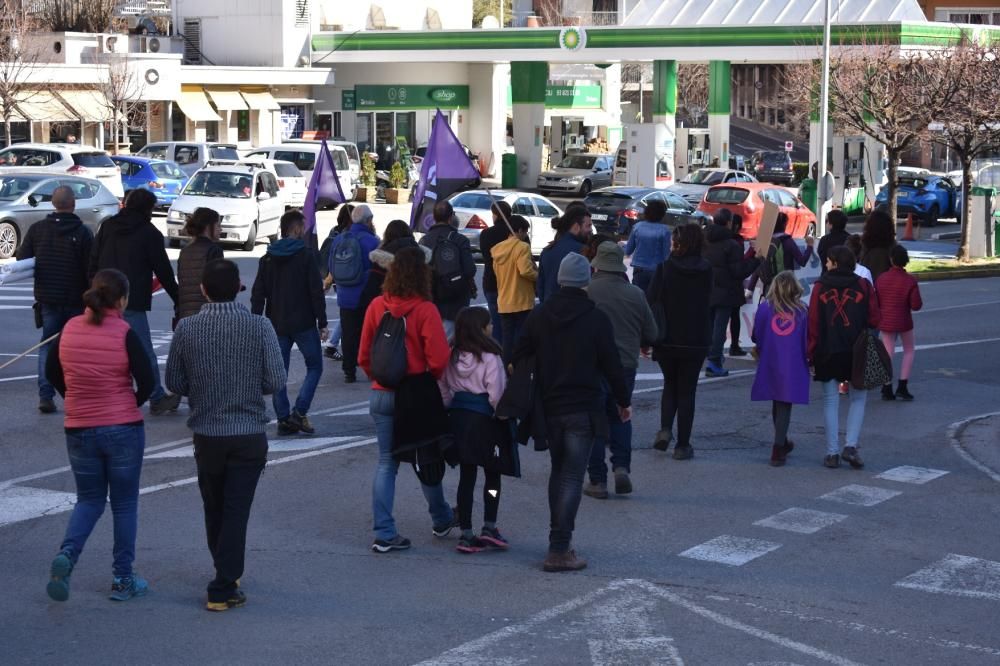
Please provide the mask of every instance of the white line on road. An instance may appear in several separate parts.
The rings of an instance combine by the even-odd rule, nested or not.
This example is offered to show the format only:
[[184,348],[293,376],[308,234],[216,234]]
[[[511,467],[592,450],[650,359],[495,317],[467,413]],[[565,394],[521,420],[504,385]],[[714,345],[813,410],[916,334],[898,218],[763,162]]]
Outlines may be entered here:
[[947,471],[927,468],[904,465],[887,470],[875,476],[876,478],[910,484],[922,485],[947,474]]
[[848,515],[798,508],[790,508],[768,517],[754,522],[754,525],[804,534],[812,534],[822,529],[847,519]]
[[943,306],[934,308],[922,309],[913,313],[915,314],[921,314],[973,307],[988,305],[1000,304],[1000,300],[989,301],[958,305]]
[[735,566],[741,566],[764,555],[780,548],[781,544],[762,540],[724,535],[710,540],[679,553],[680,557]]
[[849,484],[823,495],[819,499],[857,506],[871,507],[895,497],[901,494],[901,492],[877,487]]
[[[705,377],[701,377],[698,382],[700,384],[709,384],[727,381],[729,380],[754,374],[755,370],[750,369],[746,370],[738,370],[730,371],[728,376],[711,378]],[[663,386],[659,386],[635,390],[633,391],[633,395],[652,392],[661,391]]]
[[37,379],[37,375],[30,375],[28,376],[20,376],[16,377],[4,378],[0,379],[0,382],[9,382],[22,380],[33,379]]

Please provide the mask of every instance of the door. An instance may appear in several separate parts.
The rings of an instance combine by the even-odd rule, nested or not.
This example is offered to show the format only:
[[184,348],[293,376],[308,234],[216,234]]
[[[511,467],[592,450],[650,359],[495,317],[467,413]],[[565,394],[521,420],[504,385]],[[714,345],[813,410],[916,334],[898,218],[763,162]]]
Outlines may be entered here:
[[258,184],[255,193],[265,192],[271,196],[267,200],[257,202],[259,223],[258,236],[276,236],[279,232],[280,218],[284,211],[284,204],[279,192],[277,181],[271,172],[260,172],[258,176]]
[[595,167],[599,170],[594,176],[594,189],[602,187],[607,187],[612,184],[613,176],[613,163],[612,158],[606,157],[602,157],[597,160]]
[[[543,234],[543,226],[540,222],[536,211],[530,197],[526,196],[520,196],[512,203],[512,213],[523,217],[528,220],[530,227],[529,235],[532,252],[536,252],[536,244],[539,242],[537,238]],[[543,241],[542,247],[545,246]]]
[[801,214],[801,210],[795,197],[788,191],[781,189],[772,190],[781,209],[788,217],[786,232],[794,237],[801,237],[805,235],[806,222]]
[[62,181],[59,183],[68,187],[73,190],[76,201],[75,212],[87,226],[93,230],[97,229],[101,222],[102,210],[98,205],[98,200],[97,196],[100,191],[100,185],[78,180]]
[[174,154],[173,159],[189,177],[202,166],[202,156],[198,145],[188,144],[177,144],[174,149]]
[[31,194],[37,205],[32,207],[25,199],[23,204],[17,206],[14,217],[20,230],[22,240],[29,226],[43,219],[54,210],[51,200],[53,192],[61,184],[56,180],[48,180],[40,184]]

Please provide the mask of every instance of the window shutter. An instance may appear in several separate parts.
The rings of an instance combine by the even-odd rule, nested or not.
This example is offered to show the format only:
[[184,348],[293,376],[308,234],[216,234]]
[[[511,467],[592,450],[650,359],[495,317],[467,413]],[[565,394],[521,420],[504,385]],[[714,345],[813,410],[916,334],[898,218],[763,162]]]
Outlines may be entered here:
[[183,35],[184,39],[183,62],[190,65],[198,65],[202,64],[202,54],[201,23],[200,19],[185,18]]
[[295,27],[308,27],[310,23],[310,13],[309,0],[295,0]]

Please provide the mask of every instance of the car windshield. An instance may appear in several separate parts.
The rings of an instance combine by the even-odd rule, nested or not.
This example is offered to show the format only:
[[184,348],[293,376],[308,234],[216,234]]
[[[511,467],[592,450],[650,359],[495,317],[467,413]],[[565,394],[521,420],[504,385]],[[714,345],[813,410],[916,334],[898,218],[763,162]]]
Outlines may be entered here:
[[707,203],[730,204],[738,204],[743,202],[747,199],[749,192],[744,189],[725,187],[711,189],[707,194],[705,200]]
[[286,163],[275,163],[275,172],[280,177],[297,178],[302,177],[302,173],[294,164]]
[[336,151],[331,151],[335,167],[339,170],[344,171],[349,169],[350,165],[347,157],[346,152]]
[[709,169],[700,169],[689,175],[680,182],[690,184],[712,185],[722,182],[723,172]]
[[593,169],[596,161],[596,156],[576,155],[572,155],[564,158],[558,165],[560,168],[581,169]]
[[89,152],[85,153],[74,153],[72,157],[74,164],[82,167],[97,168],[116,168],[115,164],[107,154],[102,152]]
[[762,161],[766,167],[780,167],[787,168],[791,162],[788,153],[780,152],[769,152],[762,155]]
[[926,187],[929,181],[922,178],[915,178],[899,177],[899,186],[904,187],[919,189]]
[[149,144],[141,149],[136,155],[159,159],[167,159],[168,146],[160,144]]
[[150,167],[157,177],[167,179],[175,179],[180,180],[186,177],[185,173],[173,162],[160,162],[150,164]]
[[221,172],[209,172],[203,171],[195,174],[183,191],[183,195],[250,199],[252,191],[253,178],[245,173]]
[[12,201],[22,196],[43,179],[27,176],[8,176],[6,177],[0,177],[0,201]]
[[234,147],[220,145],[210,147],[210,159],[239,160],[239,156]]

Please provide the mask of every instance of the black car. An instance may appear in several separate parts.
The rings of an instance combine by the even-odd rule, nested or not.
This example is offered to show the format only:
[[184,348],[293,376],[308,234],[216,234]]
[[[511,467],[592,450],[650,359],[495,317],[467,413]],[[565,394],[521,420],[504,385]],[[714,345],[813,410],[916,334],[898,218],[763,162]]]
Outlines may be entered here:
[[787,185],[791,185],[794,179],[794,173],[790,153],[783,151],[757,151],[750,157],[748,170],[761,182],[767,182]]
[[598,189],[592,192],[585,198],[584,203],[590,212],[593,225],[596,231],[609,235],[627,237],[633,225],[643,219],[646,206],[651,200],[662,200],[667,207],[666,222],[672,226],[689,222],[697,222],[703,224],[708,217],[678,195],[665,190],[639,187],[616,186]]

